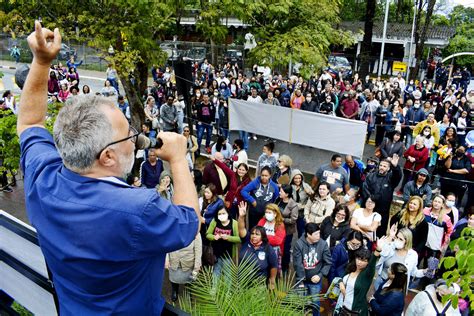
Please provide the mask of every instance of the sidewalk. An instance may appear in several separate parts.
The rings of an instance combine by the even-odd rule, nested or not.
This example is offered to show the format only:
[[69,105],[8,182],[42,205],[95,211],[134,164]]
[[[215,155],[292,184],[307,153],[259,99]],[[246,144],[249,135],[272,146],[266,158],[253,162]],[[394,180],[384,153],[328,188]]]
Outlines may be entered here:
[[[99,80],[105,80],[106,78],[106,73],[104,72],[89,70],[82,69],[79,67],[80,76],[84,78]],[[23,63],[16,63],[12,61],[2,60],[0,60],[0,72],[2,68],[3,69],[15,69],[19,66],[25,64]]]

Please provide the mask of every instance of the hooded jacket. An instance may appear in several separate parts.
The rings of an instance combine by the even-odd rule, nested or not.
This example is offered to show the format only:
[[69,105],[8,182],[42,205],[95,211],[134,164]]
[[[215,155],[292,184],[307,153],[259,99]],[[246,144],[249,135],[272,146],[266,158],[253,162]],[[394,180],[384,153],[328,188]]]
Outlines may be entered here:
[[[403,200],[406,204],[411,196],[418,196],[423,198],[424,206],[431,206],[432,190],[429,184],[430,176],[429,178],[429,173],[425,168],[421,168],[416,174],[413,180],[406,183],[403,190]],[[426,176],[424,183],[419,188],[416,184],[417,179],[420,174],[425,174]]]
[[[309,198],[309,196],[313,194],[314,192],[310,185],[304,181],[304,176],[302,172],[298,169],[293,169],[291,173],[290,182],[293,190],[292,194],[293,198],[297,203],[300,210],[304,209],[305,205]],[[298,189],[294,183],[293,185],[293,180],[296,175],[300,175],[302,179],[302,183]],[[302,212],[300,215],[303,216]]]
[[305,235],[302,235],[300,239],[296,243],[294,248],[293,257],[294,266],[296,273],[296,277],[297,281],[303,279],[307,282],[311,282],[311,278],[317,274],[321,280],[328,275],[332,264],[331,255],[328,245],[324,240],[320,240],[314,244],[310,244],[306,239]]

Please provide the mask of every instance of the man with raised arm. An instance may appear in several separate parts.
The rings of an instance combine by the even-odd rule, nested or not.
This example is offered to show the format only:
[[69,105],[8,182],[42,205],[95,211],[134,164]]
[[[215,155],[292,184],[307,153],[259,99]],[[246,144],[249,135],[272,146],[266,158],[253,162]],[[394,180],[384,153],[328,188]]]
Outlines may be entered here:
[[21,167],[25,176],[24,185],[29,220],[37,230],[41,248],[51,272],[58,296],[61,315],[131,314],[142,315],[160,315],[165,301],[160,297],[166,253],[185,247],[193,241],[199,229],[198,199],[186,159],[186,141],[183,136],[173,133],[161,133],[157,136],[163,141],[163,146],[155,152],[160,158],[169,162],[174,179],[175,193],[172,202],[162,199],[154,189],[133,188],[127,185],[123,179],[131,171],[134,159],[134,147],[139,135],[128,123],[118,107],[108,99],[100,96],[86,95],[70,98],[58,115],[54,127],[54,139],[44,127],[47,105],[47,85],[51,63],[61,47],[61,36],[57,28],[54,32],[41,27],[40,22],[35,22],[35,31],[27,39],[34,56],[21,98],[21,108],[18,115],[17,133],[20,137],[21,155]]

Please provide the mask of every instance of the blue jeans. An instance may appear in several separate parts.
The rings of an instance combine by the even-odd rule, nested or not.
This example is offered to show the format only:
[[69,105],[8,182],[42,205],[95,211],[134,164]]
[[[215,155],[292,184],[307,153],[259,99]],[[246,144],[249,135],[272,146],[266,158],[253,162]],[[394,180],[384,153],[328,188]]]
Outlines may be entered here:
[[205,129],[206,131],[206,147],[210,147],[211,138],[212,134],[212,125],[200,122],[198,122],[197,125],[197,134],[198,150],[200,148],[204,132]]
[[290,253],[293,236],[293,234],[289,235],[286,235],[284,243],[284,251],[282,257],[282,270],[284,273],[288,272],[289,268],[290,258],[291,254]]
[[184,112],[182,111],[178,111],[177,114],[178,131],[179,134],[181,134],[183,133],[183,126],[184,116]]
[[219,127],[220,134],[224,137],[226,138],[224,139],[229,139],[229,129],[226,129],[221,127],[220,129]]
[[119,88],[117,80],[114,78],[108,78],[106,79],[110,82],[111,86],[112,86],[118,91],[116,92],[120,94],[119,92]]
[[306,287],[307,291],[307,295],[310,296],[315,295],[312,300],[312,304],[313,316],[319,316],[320,314],[320,301],[318,296],[321,291],[322,285],[322,280],[320,280],[317,284],[310,282],[306,282],[304,283]]
[[297,221],[296,222],[297,227],[298,239],[304,234],[305,228],[305,221],[304,217],[298,217]]
[[248,151],[248,132],[244,131],[239,131],[239,137],[243,142],[245,151]]

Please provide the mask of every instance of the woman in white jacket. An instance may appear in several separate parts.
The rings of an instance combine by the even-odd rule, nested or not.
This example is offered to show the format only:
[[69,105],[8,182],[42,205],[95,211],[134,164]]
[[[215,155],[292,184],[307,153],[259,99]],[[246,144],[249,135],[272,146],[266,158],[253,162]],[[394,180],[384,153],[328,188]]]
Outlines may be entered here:
[[418,253],[412,249],[412,232],[407,228],[402,228],[397,233],[395,224],[390,231],[390,239],[393,241],[385,244],[382,250],[380,258],[377,263],[376,268],[377,277],[374,284],[376,290],[388,280],[388,270],[393,262],[403,263],[407,269],[407,290],[412,277],[416,277],[419,278],[424,276],[426,270],[421,270],[417,268],[418,260]]

